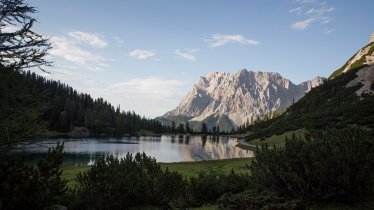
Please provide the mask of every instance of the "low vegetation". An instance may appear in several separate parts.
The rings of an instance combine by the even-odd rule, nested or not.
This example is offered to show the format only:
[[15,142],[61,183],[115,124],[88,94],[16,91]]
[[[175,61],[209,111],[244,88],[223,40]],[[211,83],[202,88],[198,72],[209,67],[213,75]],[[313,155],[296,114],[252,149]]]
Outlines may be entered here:
[[360,129],[332,129],[328,130],[320,130],[307,132],[303,138],[296,137],[295,134],[290,140],[286,140],[285,149],[271,148],[265,145],[255,151],[256,157],[251,165],[252,177],[265,189],[290,197],[294,197],[323,202],[334,201],[340,201],[352,202],[362,197],[373,194],[374,184],[374,171],[371,169],[374,164],[374,141],[366,132]]
[[270,146],[271,147],[276,146],[274,147],[280,148],[284,148],[287,136],[288,137],[290,137],[294,135],[297,136],[304,136],[305,132],[305,129],[300,129],[293,131],[289,131],[279,135],[275,135],[268,137],[263,137],[254,139],[243,143],[239,142],[238,147],[243,149],[255,151],[256,147],[265,144]]
[[128,154],[122,159],[117,159],[112,156],[98,159],[92,167],[88,171],[78,174],[77,178],[78,186],[76,193],[76,197],[74,209],[129,209],[134,207],[151,205],[154,206],[167,207],[169,203],[177,199],[177,196],[183,192],[185,184],[183,178],[179,173],[166,170],[162,170],[161,166],[157,164],[155,159],[149,157],[144,154],[137,153],[135,156]]
[[[153,208],[180,209],[196,207],[228,209],[307,209],[314,207],[324,209],[324,205],[333,202],[335,206],[359,203],[369,199],[373,195],[374,185],[374,175],[372,168],[374,157],[374,144],[373,137],[364,130],[355,128],[345,129],[313,130],[306,131],[303,137],[293,135],[285,140],[284,148],[272,147],[265,145],[257,148],[255,159],[236,159],[230,160],[159,164],[155,159],[139,153],[133,156],[129,154],[122,159],[117,159],[111,156],[97,160],[92,167],[66,167],[63,175],[60,169],[62,153],[61,145],[49,152],[46,159],[40,162],[37,168],[29,167],[9,161],[1,164],[2,171],[9,171],[2,175],[1,206],[9,206],[9,209],[22,209],[24,204],[30,205],[34,202],[39,203],[35,206],[42,208],[57,204],[62,204],[74,209],[132,209]],[[75,184],[66,185],[65,176],[69,179],[75,179]],[[32,197],[26,196],[32,188],[34,193]],[[373,204],[368,204],[368,210]],[[76,171],[80,170],[77,176]]]
[[68,193],[66,183],[67,181],[61,178],[61,173],[60,166],[63,161],[63,145],[58,144],[55,148],[50,149],[45,157],[39,161],[36,167],[26,165],[24,160],[22,158],[10,156],[0,153],[1,160],[0,163],[0,209],[42,209],[57,203],[64,203]]

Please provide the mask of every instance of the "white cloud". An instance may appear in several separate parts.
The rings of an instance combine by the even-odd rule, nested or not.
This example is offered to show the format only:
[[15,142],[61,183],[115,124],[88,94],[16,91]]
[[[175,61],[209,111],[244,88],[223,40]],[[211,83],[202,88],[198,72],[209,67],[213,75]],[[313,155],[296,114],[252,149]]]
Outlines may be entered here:
[[329,34],[335,31],[335,28],[326,28],[322,31],[326,34]]
[[13,25],[6,25],[1,28],[1,32],[10,33],[12,33],[18,31],[20,28]]
[[147,78],[136,78],[126,81],[99,88],[95,87],[84,90],[89,93],[94,97],[102,97],[111,102],[112,105],[116,105],[120,104],[122,109],[127,110],[133,110],[137,113],[149,117],[154,117],[163,115],[166,112],[176,107],[184,95],[185,93],[179,89],[186,83],[179,80],[169,79],[165,79],[157,77],[149,77]]
[[104,57],[98,54],[93,53],[87,50],[85,50],[78,46],[74,41],[63,36],[57,37],[59,36],[54,36],[56,37],[52,37],[51,41],[53,42],[54,46],[50,51],[50,54],[53,55],[62,57],[68,61],[74,62],[82,65],[87,63],[88,62],[100,62],[105,61]]
[[322,17],[320,23],[323,24],[327,24],[333,21],[333,18],[327,16],[323,16],[325,17]]
[[303,30],[310,26],[310,24],[314,21],[316,20],[314,18],[310,18],[302,21],[299,21],[291,25],[291,28],[295,30]]
[[303,9],[302,7],[297,7],[292,9],[291,10],[290,8],[289,13],[295,13],[299,15],[302,13]]
[[217,47],[222,46],[229,43],[238,43],[244,45],[258,45],[259,43],[258,41],[250,39],[247,39],[241,35],[237,35],[221,34],[214,34],[211,39],[207,40],[209,43],[210,47]]
[[[333,6],[328,6],[326,2],[320,2],[316,0],[295,0],[296,3],[303,4],[302,7],[297,7],[288,11],[291,13],[295,13],[299,15],[301,15],[305,18],[304,20],[300,20],[292,24],[291,23],[291,28],[295,30],[303,30],[309,27],[314,22],[318,22],[321,24],[330,24],[334,19],[328,15],[332,13],[336,10]],[[308,3],[308,5],[304,4]]]
[[194,53],[198,52],[198,50],[196,49],[184,49],[186,50],[177,49],[175,52],[175,54],[187,60],[194,61],[196,61],[196,56],[195,58]]
[[107,46],[107,43],[100,37],[90,33],[80,32],[77,31],[73,32],[69,32],[63,35],[54,36],[50,39],[53,44],[53,48],[49,52],[52,57],[58,58],[59,57],[64,59],[57,62],[67,65],[74,66],[78,69],[84,69],[92,71],[102,71],[110,67],[110,60],[104,57],[100,52],[101,49],[97,49]]
[[295,2],[304,4],[313,3],[317,1],[318,0],[294,0]]
[[153,51],[145,50],[136,49],[136,50],[131,51],[129,54],[129,55],[138,59],[146,59],[152,57],[156,55]]
[[305,15],[308,15],[314,17],[319,16],[319,17],[332,12],[336,10],[335,9],[334,7],[330,7],[322,6],[324,7],[316,8],[312,8],[305,12]]
[[68,35],[77,41],[80,42],[87,44],[94,47],[103,48],[108,46],[107,42],[97,34],[95,33],[90,33],[78,31],[73,31],[75,32],[69,32]]

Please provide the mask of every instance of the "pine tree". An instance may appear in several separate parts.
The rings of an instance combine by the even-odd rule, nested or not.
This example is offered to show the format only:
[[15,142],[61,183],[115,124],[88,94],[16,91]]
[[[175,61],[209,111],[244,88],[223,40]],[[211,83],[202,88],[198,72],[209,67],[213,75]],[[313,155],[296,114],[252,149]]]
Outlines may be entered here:
[[201,132],[203,134],[207,134],[208,133],[208,129],[206,124],[204,123],[202,123]]

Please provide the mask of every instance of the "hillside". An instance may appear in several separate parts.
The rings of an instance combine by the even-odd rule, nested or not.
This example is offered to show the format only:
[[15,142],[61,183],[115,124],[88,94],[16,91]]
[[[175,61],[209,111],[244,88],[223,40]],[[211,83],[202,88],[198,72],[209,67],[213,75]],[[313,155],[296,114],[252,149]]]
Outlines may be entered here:
[[4,129],[0,134],[0,140],[15,139],[30,139],[59,134],[64,134],[79,132],[75,135],[81,135],[80,132],[85,131],[84,135],[88,135],[87,128],[91,135],[103,134],[108,135],[120,135],[128,133],[133,133],[143,129],[152,131],[159,134],[167,129],[158,122],[154,120],[145,119],[133,112],[122,112],[119,107],[115,108],[109,103],[102,98],[96,99],[92,99],[89,94],[80,93],[65,84],[53,80],[49,80],[34,73],[16,71],[10,68],[0,67],[0,127]]
[[349,71],[352,69],[355,69],[363,66],[364,65],[370,65],[374,64],[374,32],[373,32],[370,39],[368,44],[351,57],[343,66],[335,71],[330,75],[329,79],[333,79],[340,75]]
[[216,125],[222,130],[229,131],[251,121],[252,122],[268,113],[284,108],[305,95],[310,89],[323,83],[324,78],[317,77],[309,81],[304,82],[297,85],[287,79],[282,77],[279,73],[269,72],[256,72],[243,69],[233,74],[222,72],[214,72],[202,77],[193,85],[192,89],[174,110],[168,112],[157,120],[167,124],[174,120],[177,123],[184,123],[188,120],[190,125],[197,129],[201,123],[207,124],[209,130]]
[[[306,128],[320,129],[325,128],[342,128],[354,126],[355,127],[359,126],[371,130],[374,126],[374,64],[365,64],[365,62],[358,65],[350,65],[352,58],[347,62],[352,68],[345,69],[338,74],[334,73],[336,76],[332,77],[323,84],[313,89],[293,105],[287,109],[287,111],[278,117],[267,121],[262,121],[256,124],[249,126],[240,132],[253,132],[246,137],[249,140],[257,138],[266,138],[275,135],[279,135],[288,132]],[[370,46],[372,51],[374,45],[371,43],[358,52],[364,51]],[[364,57],[368,58],[367,54],[363,54],[358,60],[363,60]]]

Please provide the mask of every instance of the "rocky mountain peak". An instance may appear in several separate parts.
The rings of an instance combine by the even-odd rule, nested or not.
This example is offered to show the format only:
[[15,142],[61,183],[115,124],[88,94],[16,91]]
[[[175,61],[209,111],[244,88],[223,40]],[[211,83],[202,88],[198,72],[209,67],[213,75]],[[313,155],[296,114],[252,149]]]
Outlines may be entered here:
[[362,67],[366,65],[373,65],[374,63],[374,32],[373,32],[370,39],[368,44],[361,49],[346,62],[342,67],[338,69],[331,75],[330,75],[329,79],[333,79],[340,75],[349,71],[353,69],[356,69]]
[[248,121],[252,121],[268,113],[284,107],[303,96],[308,91],[312,88],[322,83],[324,79],[318,76],[312,80],[296,85],[289,80],[282,77],[279,73],[271,72],[249,71],[246,69],[242,69],[232,74],[224,72],[214,72],[200,78],[198,82],[193,85],[192,89],[176,108],[157,119],[170,119],[182,119],[187,120],[192,124],[195,122],[205,122],[209,128],[219,125],[222,130],[229,130],[233,127],[239,126]]
[[370,43],[374,42],[374,32],[372,32],[369,42]]

